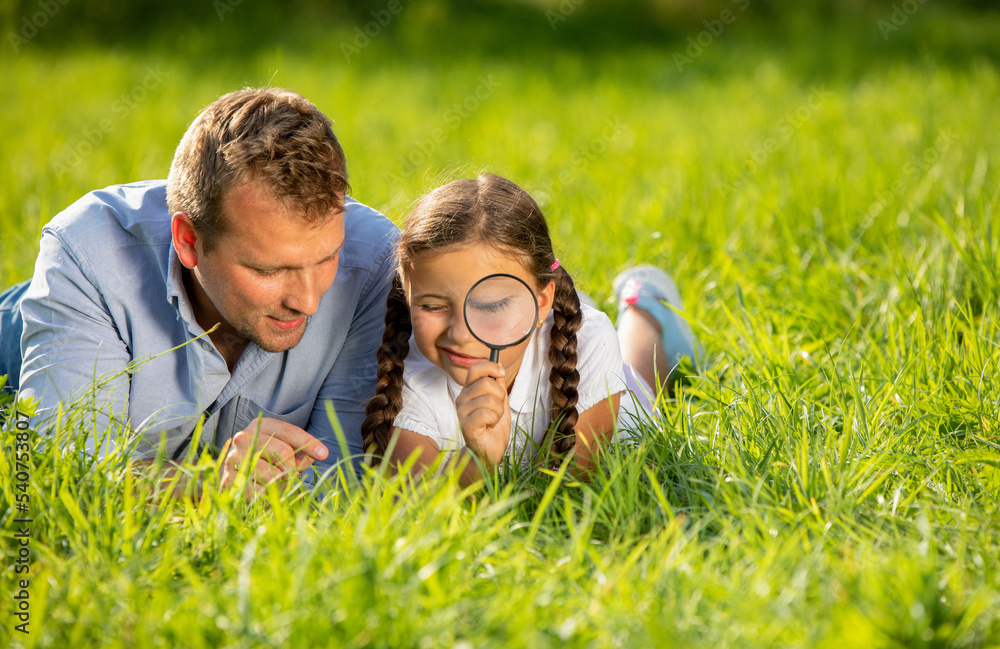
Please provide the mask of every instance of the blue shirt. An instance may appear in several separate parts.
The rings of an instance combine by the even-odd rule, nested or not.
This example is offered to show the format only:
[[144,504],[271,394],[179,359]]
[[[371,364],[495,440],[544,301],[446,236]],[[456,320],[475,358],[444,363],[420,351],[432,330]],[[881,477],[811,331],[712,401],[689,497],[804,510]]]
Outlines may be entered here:
[[138,435],[137,457],[153,457],[163,442],[168,458],[182,454],[200,417],[206,418],[200,439],[220,446],[237,432],[250,427],[258,415],[284,420],[308,431],[324,443],[331,453],[319,468],[338,462],[342,455],[327,412],[327,402],[333,405],[357,465],[363,452],[360,430],[366,402],[375,394],[376,354],[384,327],[385,301],[396,267],[394,248],[399,229],[380,213],[349,198],[345,202],[345,238],[334,283],[323,296],[298,345],[282,353],[269,353],[250,342],[230,374],[226,361],[196,322],[172,242],[164,181],[146,181],[93,191],[55,217],[43,230],[34,276],[21,302],[22,317],[20,394],[38,399],[40,418],[51,418],[63,404],[85,399],[88,419],[97,410],[96,425],[88,423],[87,449],[102,456],[117,440],[102,436],[112,416]]

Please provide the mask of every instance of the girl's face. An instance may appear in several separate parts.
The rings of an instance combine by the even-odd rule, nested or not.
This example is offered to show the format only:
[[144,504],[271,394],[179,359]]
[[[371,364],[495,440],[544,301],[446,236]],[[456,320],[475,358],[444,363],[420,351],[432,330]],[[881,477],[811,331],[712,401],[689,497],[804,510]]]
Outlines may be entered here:
[[[534,288],[539,308],[539,319],[544,320],[552,307],[555,288],[553,281],[544,287],[537,287],[534,280],[518,258],[479,244],[472,244],[467,246],[453,247],[432,255],[421,257],[403,270],[405,291],[410,310],[415,342],[421,353],[460,385],[464,385],[468,369],[474,363],[489,359],[490,349],[471,334],[465,322],[463,309],[467,293],[479,279],[494,273],[507,273],[520,278]],[[504,379],[509,391],[528,343],[526,340],[516,346],[500,351],[499,361],[506,371]]]

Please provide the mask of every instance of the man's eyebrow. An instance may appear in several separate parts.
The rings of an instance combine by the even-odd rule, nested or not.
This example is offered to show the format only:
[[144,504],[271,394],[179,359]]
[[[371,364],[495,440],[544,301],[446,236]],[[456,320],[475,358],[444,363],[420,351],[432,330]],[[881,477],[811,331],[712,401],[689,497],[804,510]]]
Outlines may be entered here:
[[[246,265],[254,269],[271,272],[281,270],[296,270],[301,268],[304,266],[275,266],[259,265],[249,261]],[[331,253],[317,263],[324,263],[332,260],[336,258],[344,248],[344,242]]]
[[332,253],[323,259],[320,263],[324,263],[324,262],[332,260],[336,258],[344,248],[345,242],[342,242]]

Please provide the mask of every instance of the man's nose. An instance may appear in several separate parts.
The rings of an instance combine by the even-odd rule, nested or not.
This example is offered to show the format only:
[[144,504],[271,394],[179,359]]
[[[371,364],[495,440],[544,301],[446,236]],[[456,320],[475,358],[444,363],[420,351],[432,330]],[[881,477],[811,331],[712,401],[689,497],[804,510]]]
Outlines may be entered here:
[[312,316],[316,311],[324,290],[314,273],[309,271],[302,271],[291,275],[290,283],[286,288],[285,306],[306,316]]

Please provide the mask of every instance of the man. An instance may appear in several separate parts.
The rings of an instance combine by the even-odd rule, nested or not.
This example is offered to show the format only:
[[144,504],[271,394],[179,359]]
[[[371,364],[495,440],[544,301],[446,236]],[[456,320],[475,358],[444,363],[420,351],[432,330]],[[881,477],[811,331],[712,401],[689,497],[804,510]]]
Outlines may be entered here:
[[[97,412],[97,425],[88,424],[87,450],[103,455],[116,440],[105,434],[111,421],[121,421],[139,436],[135,457],[148,463],[162,445],[169,460],[182,459],[200,419],[205,418],[200,438],[226,450],[222,482],[231,485],[255,441],[264,454],[251,470],[253,489],[313,464],[322,469],[343,458],[326,409],[330,403],[338,415],[356,464],[362,454],[360,429],[366,400],[375,392],[376,354],[383,328],[386,295],[391,284],[397,228],[381,214],[349,198],[345,157],[328,119],[302,96],[280,89],[249,89],[228,94],[208,106],[189,127],[176,151],[167,181],[140,182],[92,192],[54,218],[44,229],[33,279],[0,297],[0,340],[5,341],[0,363],[21,363],[20,374],[0,365],[0,371],[20,380],[20,395],[38,399],[40,420],[52,419],[62,404],[83,403],[88,417]],[[20,354],[7,349],[12,338],[20,338]],[[16,337],[17,321],[23,316],[23,333]]]

